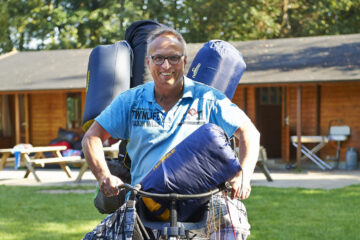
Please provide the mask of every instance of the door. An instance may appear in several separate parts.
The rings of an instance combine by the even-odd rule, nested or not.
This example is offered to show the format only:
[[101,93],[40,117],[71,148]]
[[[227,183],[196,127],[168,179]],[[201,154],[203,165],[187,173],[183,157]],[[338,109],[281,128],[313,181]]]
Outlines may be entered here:
[[14,129],[13,128],[13,124],[12,113],[13,99],[8,95],[0,95],[0,148],[9,148],[13,146],[13,140],[14,142],[13,133]]
[[281,158],[281,138],[282,134],[281,123],[282,116],[281,107],[281,87],[265,87],[261,88],[256,88],[256,126],[260,132],[261,136],[260,144],[266,148],[267,154],[269,158]]

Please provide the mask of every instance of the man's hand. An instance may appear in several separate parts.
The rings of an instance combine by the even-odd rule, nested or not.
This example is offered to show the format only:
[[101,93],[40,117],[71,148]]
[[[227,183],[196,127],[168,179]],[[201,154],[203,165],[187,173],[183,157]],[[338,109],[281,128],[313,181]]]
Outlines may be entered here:
[[104,195],[108,197],[115,196],[119,194],[118,186],[122,185],[123,183],[120,178],[117,177],[113,175],[109,175],[109,176],[102,178],[98,181],[100,190]]
[[242,173],[238,176],[236,176],[232,179],[231,179],[229,183],[230,183],[232,188],[231,193],[231,197],[232,199],[237,198],[242,199],[246,199],[250,196],[251,190],[250,179],[243,179],[242,177]]

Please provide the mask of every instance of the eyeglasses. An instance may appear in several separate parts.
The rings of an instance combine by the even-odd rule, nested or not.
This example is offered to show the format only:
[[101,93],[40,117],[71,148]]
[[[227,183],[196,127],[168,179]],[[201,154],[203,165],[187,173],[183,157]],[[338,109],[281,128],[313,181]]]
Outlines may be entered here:
[[166,58],[171,65],[175,65],[179,63],[180,59],[185,55],[171,55],[166,57],[161,55],[153,55],[155,56],[151,56],[151,58],[153,61],[155,65],[161,65],[165,62]]

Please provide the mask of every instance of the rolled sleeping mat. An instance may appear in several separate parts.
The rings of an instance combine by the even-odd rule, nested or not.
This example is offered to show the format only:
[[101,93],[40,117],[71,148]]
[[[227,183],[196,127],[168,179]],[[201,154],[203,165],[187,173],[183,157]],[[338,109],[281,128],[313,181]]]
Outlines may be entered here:
[[[241,169],[239,161],[231,146],[228,138],[226,134],[219,126],[210,123],[204,125],[199,128],[166,154],[161,159],[141,182],[142,189],[149,192],[160,193],[168,193],[195,194],[207,192],[214,189],[236,175]],[[209,199],[203,198],[198,199],[184,200],[179,201],[178,217],[179,221],[186,221],[204,205]],[[165,221],[169,219],[169,204],[166,200],[154,199],[143,197],[143,203],[152,214],[160,220]]]
[[159,23],[151,20],[144,20],[135,22],[128,27],[125,32],[125,39],[130,45],[133,51],[134,55],[134,59],[132,69],[133,75],[131,79],[131,88],[143,84],[146,80],[146,67],[145,60],[147,44],[147,39],[149,34],[157,28],[165,25]]
[[187,77],[194,80],[211,86],[221,91],[230,99],[232,99],[238,84],[246,68],[246,65],[242,55],[234,46],[227,42],[220,40],[211,40],[205,44],[197,53],[191,65],[187,74]]
[[96,116],[100,114],[111,102],[118,94],[130,88],[131,68],[133,57],[130,45],[125,40],[111,45],[101,45],[94,48],[89,57],[88,69],[87,73],[86,94],[85,106],[83,116],[83,130],[85,131],[90,127]]

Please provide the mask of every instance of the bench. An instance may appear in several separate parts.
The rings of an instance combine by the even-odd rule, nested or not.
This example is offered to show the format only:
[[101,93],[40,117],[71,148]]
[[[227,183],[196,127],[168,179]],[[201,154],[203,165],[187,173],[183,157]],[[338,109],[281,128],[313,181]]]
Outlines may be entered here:
[[82,163],[85,161],[79,156],[64,156],[66,157],[61,157],[36,159],[32,159],[28,162],[30,162],[36,165],[41,165],[39,166],[44,167],[45,164],[49,164],[67,163]]
[[260,147],[259,155],[258,159],[257,166],[261,169],[265,176],[268,182],[269,181],[273,181],[272,176],[271,178],[270,172],[267,166],[267,160],[268,160],[266,151],[265,147],[261,146]]
[[[28,177],[31,172],[37,181],[42,182],[36,173],[35,168],[37,166],[45,167],[46,164],[58,164],[65,172],[68,177],[71,178],[71,173],[70,168],[66,165],[72,163],[77,164],[81,164],[81,168],[83,172],[87,169],[86,161],[79,156],[62,156],[61,151],[66,150],[66,146],[41,146],[35,147],[31,146],[26,148],[17,150],[21,154],[20,158],[20,162],[24,164],[27,168],[24,178]],[[14,155],[13,148],[9,148],[5,149],[0,149],[1,159],[0,168],[0,172],[8,162],[12,162],[16,159],[11,155]],[[52,153],[53,157],[46,157],[47,154],[43,153]]]
[[[117,158],[119,153],[119,148],[118,144],[113,144],[112,146],[108,147],[103,147],[104,153],[106,155],[111,158]],[[82,165],[80,169],[79,173],[75,181],[75,182],[79,183],[81,181],[82,177],[88,168],[88,163],[87,165],[86,160]]]
[[24,178],[28,177],[28,176],[31,172],[39,183],[41,181],[37,174],[34,167],[39,166],[43,167],[47,164],[58,164],[65,172],[68,177],[71,178],[71,171],[67,164],[72,163],[78,163],[85,164],[85,159],[83,159],[79,156],[62,156],[50,158],[41,158],[35,159],[29,158],[29,156],[28,155],[24,155],[25,159],[25,163],[27,167],[27,170],[25,175]]
[[[270,172],[267,165],[268,165],[267,159],[268,160],[266,151],[265,147],[261,146],[260,145],[258,160],[256,164],[257,168],[258,166],[264,174],[268,182],[269,181],[273,181],[272,176],[271,178]],[[238,157],[239,155],[239,151],[238,147],[235,147],[235,140],[233,140],[232,143],[233,148],[234,148],[237,155]]]

